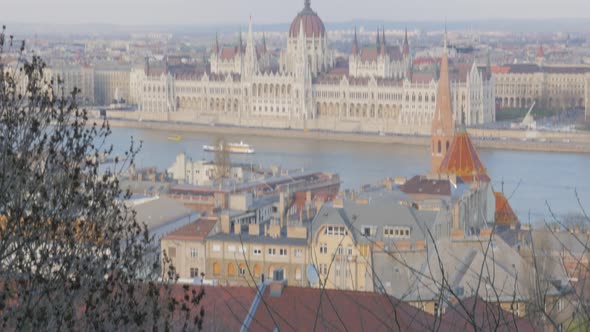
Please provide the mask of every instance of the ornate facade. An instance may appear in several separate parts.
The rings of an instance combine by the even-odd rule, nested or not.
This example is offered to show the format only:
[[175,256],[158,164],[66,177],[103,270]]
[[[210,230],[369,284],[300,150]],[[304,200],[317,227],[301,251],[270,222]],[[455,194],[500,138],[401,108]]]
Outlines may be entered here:
[[[330,49],[328,35],[321,19],[311,8],[310,0],[306,0],[303,9],[294,19],[289,30],[286,49],[282,51],[274,65],[264,41],[259,46],[254,39],[251,21],[245,44],[240,35],[237,45],[222,48],[216,38],[209,61],[210,69],[199,75],[183,76],[167,73],[151,74],[142,69],[136,70],[131,74],[131,98],[143,112],[176,112],[183,121],[208,121],[212,123],[291,128],[415,134],[428,134],[436,103],[437,81],[433,78],[426,81],[412,80],[410,46],[406,37],[401,47],[387,44],[384,32],[378,35],[377,46],[360,48],[356,39],[347,64],[337,66],[334,51]],[[494,98],[491,77],[472,63],[472,71],[453,81],[457,110],[453,113],[466,112],[466,125],[474,125],[494,121]]]
[[574,66],[568,65],[543,65],[541,61],[537,61],[541,64],[522,64],[499,66],[493,67],[493,73],[495,85],[495,93],[499,106],[504,109],[524,109],[529,108],[535,100],[538,107],[553,109],[586,108],[586,91],[590,75],[590,66],[578,65]]

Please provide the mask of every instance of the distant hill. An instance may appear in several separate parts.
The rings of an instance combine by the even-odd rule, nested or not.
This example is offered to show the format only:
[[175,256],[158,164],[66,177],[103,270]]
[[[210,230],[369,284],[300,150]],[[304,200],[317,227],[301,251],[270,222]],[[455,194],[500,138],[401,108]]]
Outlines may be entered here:
[[[20,35],[36,35],[40,36],[47,35],[84,36],[90,35],[113,36],[123,36],[133,33],[171,33],[177,35],[187,35],[191,36],[210,35],[216,32],[225,33],[236,32],[240,27],[246,32],[246,23],[241,24],[207,25],[196,24],[184,25],[124,25],[95,23],[81,24],[37,24],[12,22],[14,23],[6,23],[11,34]],[[472,21],[457,21],[447,22],[448,30],[504,31],[517,32],[538,32],[542,33],[559,32],[567,32],[590,33],[590,19],[518,20],[501,20]],[[351,29],[355,26],[373,30],[383,26],[387,29],[402,29],[406,27],[412,30],[417,29],[427,31],[442,30],[445,23],[441,21],[387,21],[365,20],[352,20],[344,22],[325,22],[327,30],[338,30]],[[288,31],[290,23],[281,23],[277,24],[258,24],[254,26],[257,31]]]

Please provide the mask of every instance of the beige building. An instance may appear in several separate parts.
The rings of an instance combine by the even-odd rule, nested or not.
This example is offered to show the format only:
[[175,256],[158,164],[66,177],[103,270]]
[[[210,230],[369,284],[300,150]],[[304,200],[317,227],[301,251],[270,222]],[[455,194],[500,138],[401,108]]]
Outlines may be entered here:
[[584,65],[550,65],[524,64],[514,64],[516,65],[496,66],[492,69],[495,82],[495,94],[500,107],[506,109],[524,109],[529,108],[535,100],[538,108],[556,109],[560,110],[572,108],[587,108],[587,87],[590,75],[590,66]]
[[94,87],[95,103],[98,105],[111,105],[115,100],[119,102],[123,101],[128,103],[130,95],[130,67],[119,66],[121,67],[99,67],[95,69],[94,78]]
[[231,224],[229,217],[222,216],[217,226],[215,234],[208,237],[206,241],[207,259],[207,278],[226,285],[252,285],[265,280],[271,280],[275,272],[281,270],[288,285],[308,286],[306,271],[307,258],[308,252],[306,228],[293,226],[285,227],[275,224],[261,225],[257,224],[241,225],[237,223]]
[[171,260],[171,264],[175,267],[179,278],[184,279],[193,279],[199,277],[201,273],[206,274],[206,260],[207,254],[206,250],[205,239],[217,222],[217,218],[210,218],[204,217],[195,222],[182,227],[169,234],[161,238],[161,248]]
[[57,87],[58,77],[62,83],[60,90],[55,92],[59,95],[62,93],[61,88],[63,88],[63,92],[66,96],[70,95],[74,88],[78,88],[80,92],[78,95],[78,102],[82,103],[83,105],[95,103],[95,91],[94,87],[95,81],[95,76],[94,68],[85,66],[64,66],[60,67],[48,68],[46,72],[54,81],[54,87]]

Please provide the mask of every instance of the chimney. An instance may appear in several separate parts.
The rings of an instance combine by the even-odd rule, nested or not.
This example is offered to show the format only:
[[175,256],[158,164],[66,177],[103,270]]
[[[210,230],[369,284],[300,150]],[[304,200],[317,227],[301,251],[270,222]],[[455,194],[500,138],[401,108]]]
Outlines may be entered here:
[[260,230],[260,225],[256,224],[249,224],[248,227],[248,234],[252,236],[259,236]]
[[425,240],[420,240],[416,241],[414,246],[415,250],[424,250],[426,248],[426,244]]
[[307,229],[306,227],[288,226],[287,229],[287,237],[289,238],[293,238],[306,239],[307,237]]
[[229,214],[225,213],[220,216],[221,232],[225,234],[229,234],[230,232],[230,219]]
[[280,214],[279,218],[279,222],[282,227],[284,224],[284,219],[286,211],[285,201],[284,192],[280,192],[279,195],[279,214]]
[[454,229],[452,230],[451,231],[451,239],[454,240],[460,240],[464,239],[465,235],[464,230],[460,229]]
[[397,241],[396,243],[395,241],[395,246],[398,251],[407,251],[411,250],[412,241]]
[[369,204],[369,200],[365,198],[359,198],[355,200],[358,205],[367,205]]
[[274,238],[278,238],[280,235],[281,227],[282,226],[274,224],[276,225],[269,225],[267,231],[267,236],[273,237]]
[[490,228],[480,229],[480,235],[479,233],[480,238],[485,239],[489,239],[492,235],[492,229]]

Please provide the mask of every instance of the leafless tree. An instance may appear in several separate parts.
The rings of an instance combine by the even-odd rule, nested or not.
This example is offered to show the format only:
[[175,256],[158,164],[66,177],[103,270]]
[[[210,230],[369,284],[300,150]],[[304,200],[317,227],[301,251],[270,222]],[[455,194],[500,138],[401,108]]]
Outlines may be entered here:
[[[116,158],[112,165],[101,167],[99,155],[110,156],[113,148],[106,143],[110,132],[108,123],[97,124],[90,121],[86,111],[78,108],[76,98],[80,91],[63,91],[63,82],[46,77],[45,64],[38,56],[26,57],[24,41],[15,46],[12,36],[6,36],[4,27],[0,33],[0,134],[0,330],[37,331],[90,330],[112,331],[119,330],[187,330],[201,328],[204,311],[198,307],[204,292],[198,289],[178,288],[172,283],[162,283],[157,255],[149,255],[155,244],[145,225],[136,222],[135,213],[123,202],[131,195],[121,190],[117,176],[131,165],[139,147],[133,142],[121,159]],[[17,54],[17,59],[13,66],[6,65],[3,54]],[[164,271],[174,277],[174,269]]]

